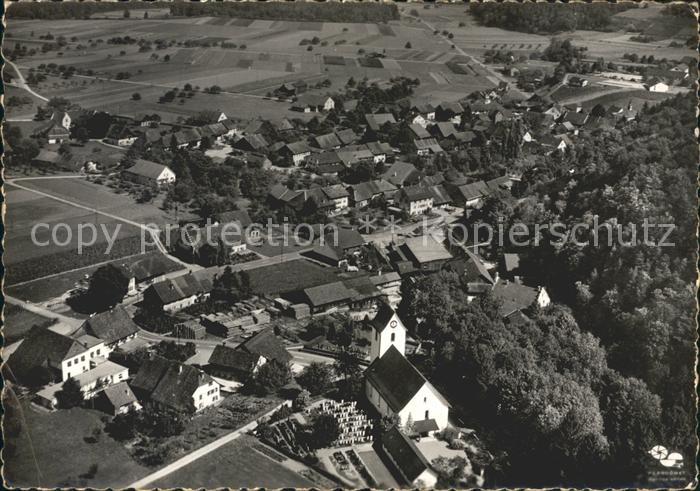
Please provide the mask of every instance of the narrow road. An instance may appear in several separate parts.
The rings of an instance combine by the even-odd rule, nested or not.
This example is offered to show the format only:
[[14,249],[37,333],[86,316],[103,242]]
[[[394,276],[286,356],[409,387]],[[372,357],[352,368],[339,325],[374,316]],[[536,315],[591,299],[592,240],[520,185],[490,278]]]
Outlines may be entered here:
[[49,100],[49,99],[39,94],[29,87],[23,75],[17,66],[11,60],[5,59],[4,61],[13,68],[17,75],[17,82],[8,83],[8,85],[12,85],[22,89],[28,92],[38,98],[46,102]]
[[66,316],[58,313],[56,313],[39,305],[27,302],[17,298],[10,296],[5,293],[4,298],[7,303],[19,306],[29,311],[47,318],[55,318],[60,322],[72,328],[76,328],[83,324],[83,320]]
[[59,202],[97,214],[137,227],[150,235],[151,239],[151,243],[155,245],[159,251],[173,261],[189,269],[194,270],[202,269],[200,266],[186,263],[182,261],[174,256],[170,255],[160,239],[159,230],[123,217],[102,211],[98,209],[80,204],[51,194],[18,184],[18,181],[49,179],[67,179],[81,177],[85,177],[81,175],[68,175],[64,176],[32,177],[8,179],[5,184],[55,200]]
[[[239,438],[241,435],[256,428],[257,426],[257,419],[247,424],[194,451],[170,464],[147,476],[124,487],[133,489],[152,488],[152,483],[188,465],[206,455]],[[289,403],[288,400],[256,419],[266,418],[277,411],[281,405]]]

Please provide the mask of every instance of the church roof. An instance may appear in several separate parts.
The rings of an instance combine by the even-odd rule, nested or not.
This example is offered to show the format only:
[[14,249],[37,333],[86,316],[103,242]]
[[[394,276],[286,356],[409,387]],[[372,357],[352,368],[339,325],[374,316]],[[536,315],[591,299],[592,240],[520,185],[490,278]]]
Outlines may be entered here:
[[367,379],[395,413],[401,411],[424,385],[428,382],[415,366],[408,361],[395,346],[391,345],[381,357],[374,360],[365,372]]

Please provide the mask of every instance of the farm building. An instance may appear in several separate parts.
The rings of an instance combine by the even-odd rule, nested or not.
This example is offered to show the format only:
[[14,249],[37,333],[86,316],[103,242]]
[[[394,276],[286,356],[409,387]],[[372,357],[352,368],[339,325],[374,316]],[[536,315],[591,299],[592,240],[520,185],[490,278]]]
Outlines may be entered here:
[[443,245],[430,235],[424,235],[422,236],[407,238],[403,244],[391,244],[388,251],[389,259],[394,268],[399,274],[404,275],[420,272],[438,271],[444,263],[451,259],[452,255]]
[[417,184],[420,179],[421,174],[413,164],[406,162],[396,161],[382,174],[382,178],[394,185],[400,187],[407,185]]
[[141,409],[141,406],[133,392],[125,380],[114,385],[107,387],[97,395],[96,402],[96,407],[100,407],[104,411],[114,416],[132,411],[137,411]]
[[183,364],[154,355],[142,364],[132,381],[131,385],[139,400],[149,400],[154,403],[170,408],[192,412],[200,411],[218,402],[220,398],[220,385],[204,372],[190,365]]
[[155,186],[160,188],[175,183],[176,179],[175,173],[167,166],[150,161],[141,159],[137,159],[135,165],[125,170],[123,174],[126,178],[140,184]]
[[438,475],[431,467],[427,460],[417,447],[413,441],[401,432],[397,426],[394,426],[381,436],[381,448],[385,454],[397,470],[405,484],[412,488],[423,489],[433,488],[437,483]]
[[472,183],[454,187],[453,196],[457,202],[463,203],[464,208],[478,207],[484,198],[488,196],[491,192],[484,181],[479,181]]
[[103,341],[93,336],[83,335],[75,338],[63,335],[47,329],[36,327],[31,328],[24,340],[8,359],[7,363],[13,376],[22,384],[36,377],[38,373],[42,372],[48,376],[48,380],[61,382],[91,369],[95,364],[95,358],[105,356],[107,352]]
[[211,282],[208,278],[200,279],[190,272],[189,274],[167,279],[149,286],[144,292],[144,304],[155,310],[163,310],[169,312],[177,311],[194,304],[209,296],[212,287]]
[[397,187],[391,183],[383,179],[373,180],[374,181],[363,182],[353,185],[348,188],[350,195],[350,203],[355,208],[362,208],[370,204],[370,202],[381,197],[387,200],[393,200],[394,195],[397,191]]
[[78,334],[86,334],[100,339],[104,342],[105,348],[105,355],[130,340],[135,339],[139,329],[124,308],[120,304],[112,309],[104,312],[99,313],[87,319],[79,329]]
[[396,198],[397,203],[410,215],[418,215],[426,212],[433,208],[434,197],[428,188],[416,185],[404,187],[397,193]]
[[223,344],[216,346],[209,360],[207,369],[212,375],[224,378],[245,381],[257,371],[257,369],[269,361],[273,360],[286,365],[293,359],[286,349],[281,339],[274,334],[274,329],[268,327],[234,348]]
[[292,110],[306,113],[313,112],[332,111],[335,107],[335,102],[329,95],[305,94],[297,98],[292,105]]

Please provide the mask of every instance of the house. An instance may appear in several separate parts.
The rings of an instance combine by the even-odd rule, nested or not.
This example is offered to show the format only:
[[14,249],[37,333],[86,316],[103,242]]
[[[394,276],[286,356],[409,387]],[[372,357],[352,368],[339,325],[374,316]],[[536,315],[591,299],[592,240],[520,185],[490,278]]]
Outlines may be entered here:
[[281,339],[274,334],[274,328],[265,328],[247,340],[235,347],[228,346],[224,343],[216,346],[208,362],[207,372],[214,376],[220,377],[229,380],[238,380],[243,382],[249,379],[264,364],[273,360],[283,364],[289,364],[292,358]]
[[443,139],[448,138],[456,134],[457,130],[452,122],[440,122],[435,124],[430,127],[431,134],[436,137]]
[[309,94],[305,94],[299,97],[292,103],[292,110],[298,111],[306,113],[313,112],[330,111],[335,108],[335,103],[332,97],[325,95]]
[[141,406],[133,392],[126,381],[121,381],[113,385],[107,387],[98,394],[96,400],[96,406],[113,416],[127,413],[131,411],[137,411],[141,409]]
[[327,133],[329,134],[315,136],[313,139],[315,146],[323,150],[335,149],[341,147],[343,144],[335,133]]
[[333,207],[331,214],[336,214],[340,213],[349,207],[349,193],[342,184],[335,184],[337,185],[326,186],[321,189],[327,200],[332,201]]
[[405,353],[406,335],[406,329],[401,320],[391,306],[385,302],[381,302],[378,310],[376,314],[372,319],[366,318],[364,323],[369,329],[370,353],[370,360],[382,357],[390,346],[395,346],[401,353]]
[[105,346],[105,356],[110,352],[125,343],[136,338],[139,328],[133,321],[125,309],[120,304],[110,310],[96,314],[86,320],[79,329],[79,333],[89,335],[102,340]]
[[122,123],[115,123],[110,126],[104,139],[105,142],[122,147],[127,147],[132,145],[136,141],[139,136],[140,135],[130,129],[129,125]]
[[465,111],[464,107],[458,102],[442,102],[436,109],[435,113],[437,121],[448,121],[458,125],[461,124],[462,116]]
[[409,124],[409,129],[413,135],[415,139],[419,139],[430,138],[430,134],[423,125],[417,124]]
[[382,174],[382,178],[394,185],[398,187],[415,184],[420,180],[421,175],[414,165],[406,162],[396,161]]
[[439,184],[437,185],[428,186],[427,188],[431,194],[433,199],[433,208],[444,208],[450,205],[452,199],[450,195],[445,186]]
[[427,103],[416,103],[411,105],[409,109],[410,114],[414,115],[413,120],[412,118],[411,123],[416,123],[421,125],[426,124],[435,120],[436,116],[436,110],[431,104]]
[[356,229],[343,227],[334,227],[333,229],[326,232],[319,241],[320,244],[329,244],[337,248],[345,254],[351,254],[359,251],[366,242],[360,233]]
[[311,154],[311,150],[307,143],[303,141],[299,141],[297,142],[289,143],[282,146],[278,153],[284,157],[288,162],[295,166],[299,166]]
[[582,111],[567,111],[561,121],[563,123],[569,123],[574,126],[577,127],[583,126],[587,121],[589,117],[589,113]]
[[58,144],[62,143],[70,138],[70,131],[62,126],[58,124],[51,124],[45,132],[45,136],[49,144]]
[[155,310],[162,310],[168,312],[172,312],[177,311],[194,304],[209,296],[212,286],[211,281],[204,276],[200,279],[192,273],[174,277],[151,285],[144,292],[144,304],[149,307]]
[[254,134],[247,134],[233,142],[232,147],[240,150],[252,152],[265,152],[270,145],[262,135],[253,133]]
[[381,197],[388,201],[392,200],[397,190],[396,186],[384,179],[372,180],[374,181],[363,182],[350,186],[348,189],[350,196],[350,204],[355,208],[362,208],[369,205],[372,201]]
[[334,132],[339,141],[340,139],[341,145],[349,145],[355,143],[360,137],[351,129],[344,129]]
[[397,193],[396,202],[410,215],[417,215],[422,214],[432,209],[434,197],[428,188],[417,185],[413,186],[404,187]]
[[302,293],[304,299],[303,303],[309,304],[312,315],[313,314],[325,312],[335,308],[340,308],[346,306],[350,302],[353,297],[353,292],[341,281],[334,282],[304,289]]
[[376,113],[374,114],[365,114],[365,120],[369,129],[375,132],[380,131],[383,125],[388,124],[396,124],[396,121],[392,113]]
[[70,337],[55,332],[51,330],[35,326],[30,329],[22,343],[10,356],[7,362],[12,374],[21,384],[33,379],[41,372],[47,373],[51,381],[63,382],[69,378],[88,371],[96,365],[96,359],[105,356],[107,352],[103,341],[93,336],[83,335],[76,337]]
[[494,297],[498,299],[501,303],[499,311],[503,317],[507,317],[518,311],[524,310],[532,306],[537,306],[541,308],[547,307],[552,302],[545,287],[534,288],[515,282],[504,280],[497,282],[492,291]]
[[453,194],[454,199],[464,206],[465,209],[479,206],[485,197],[491,194],[491,191],[484,181],[478,181],[476,182],[455,187]]
[[386,162],[387,156],[393,153],[392,147],[386,142],[382,142],[372,141],[365,144],[366,148],[371,152],[374,164]]
[[651,79],[643,86],[650,92],[656,92],[663,93],[668,92],[669,86],[665,83],[657,79]]
[[[71,376],[77,383],[81,390],[84,399],[92,399],[106,388],[127,380],[129,376],[128,368],[125,367],[101,357],[97,357],[89,370]],[[36,394],[34,401],[50,409],[56,408],[58,401],[57,394],[62,388],[62,383],[56,383],[45,387]]]
[[438,479],[438,475],[432,468],[425,457],[410,438],[400,431],[400,429],[395,425],[381,436],[381,449],[395,468],[403,480],[402,484],[415,489],[430,489],[436,486]]
[[484,262],[480,257],[468,250],[465,250],[466,254],[466,258],[456,258],[445,263],[442,269],[458,274],[466,286],[466,291],[472,297],[475,295],[484,294],[492,290],[498,279],[498,274],[495,278],[491,275]]
[[365,372],[365,393],[369,401],[381,416],[398,416],[399,424],[403,427],[408,421],[427,429],[425,433],[432,434],[437,431],[442,430],[448,426],[449,403],[393,343],[388,348],[381,357],[375,358]]
[[131,386],[139,400],[149,400],[153,403],[174,409],[189,412],[198,412],[217,403],[220,399],[220,385],[207,374],[193,366],[166,359],[156,355],[144,361],[132,381]]
[[568,79],[568,85],[572,87],[578,87],[582,88],[587,86],[589,82],[587,79],[581,77],[573,76]]
[[412,145],[417,155],[421,156],[434,155],[439,154],[444,152],[444,150],[439,144],[435,138],[428,138],[424,139],[418,140],[413,140]]
[[275,95],[283,97],[291,97],[297,95],[306,91],[309,85],[303,80],[299,80],[289,83],[283,84],[275,90]]
[[141,159],[137,159],[134,165],[123,172],[124,177],[140,184],[154,186],[160,188],[175,183],[176,179],[175,173],[167,166],[150,161]]
[[512,280],[520,274],[521,258],[519,254],[515,253],[504,253],[499,263],[500,269],[504,278]]
[[564,152],[571,143],[571,142],[566,135],[551,135],[547,134],[540,137],[537,141],[543,146],[549,148],[548,153],[552,153],[556,151],[560,151]]

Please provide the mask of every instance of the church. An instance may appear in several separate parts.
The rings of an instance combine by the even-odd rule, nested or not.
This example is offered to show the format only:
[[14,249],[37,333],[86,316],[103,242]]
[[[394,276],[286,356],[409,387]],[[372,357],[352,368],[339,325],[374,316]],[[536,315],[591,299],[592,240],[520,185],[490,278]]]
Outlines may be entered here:
[[413,432],[422,435],[429,435],[448,427],[449,403],[405,356],[406,329],[397,315],[389,305],[383,303],[376,316],[369,323],[372,330],[370,351],[371,363],[365,373],[365,390],[367,398],[382,416],[398,415],[402,426],[409,426]]

